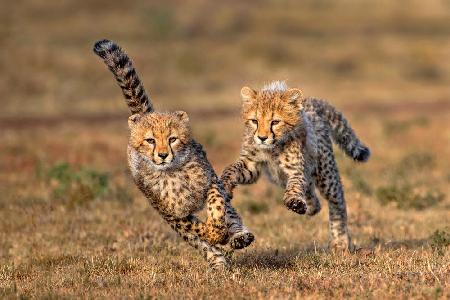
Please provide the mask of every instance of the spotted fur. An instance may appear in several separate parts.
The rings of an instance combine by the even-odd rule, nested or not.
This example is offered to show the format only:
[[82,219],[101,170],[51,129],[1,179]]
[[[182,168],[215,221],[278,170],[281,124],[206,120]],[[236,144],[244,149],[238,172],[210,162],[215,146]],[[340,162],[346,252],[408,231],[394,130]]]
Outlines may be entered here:
[[[228,244],[233,249],[247,247],[255,237],[242,223],[240,218],[226,197],[222,183],[214,171],[201,145],[192,138],[187,113],[180,111],[166,113],[155,112],[142,84],[130,60],[120,47],[111,41],[104,40],[96,43],[93,51],[100,56],[115,76],[123,92],[129,108],[133,114],[128,121],[130,132],[128,144],[128,164],[135,183],[151,204],[171,227],[188,243],[201,251],[211,267],[220,268],[228,266],[222,245]],[[206,206],[207,216],[206,222],[201,221],[194,215]]]
[[325,101],[312,98],[303,98],[302,92],[297,89],[289,89],[284,82],[275,81],[258,91],[245,87],[240,91],[243,100],[242,115],[245,125],[243,141],[239,159],[224,170],[221,177],[227,194],[231,195],[234,188],[239,184],[250,184],[256,182],[262,172],[266,173],[272,181],[285,188],[284,197],[284,204],[295,213],[313,215],[320,211],[320,203],[315,193],[315,186],[328,201],[329,211],[330,245],[334,248],[351,250],[352,246],[347,226],[347,214],[343,190],[337,166],[333,154],[332,141],[336,142],[345,153],[357,161],[368,161],[370,150],[361,143],[343,115]]

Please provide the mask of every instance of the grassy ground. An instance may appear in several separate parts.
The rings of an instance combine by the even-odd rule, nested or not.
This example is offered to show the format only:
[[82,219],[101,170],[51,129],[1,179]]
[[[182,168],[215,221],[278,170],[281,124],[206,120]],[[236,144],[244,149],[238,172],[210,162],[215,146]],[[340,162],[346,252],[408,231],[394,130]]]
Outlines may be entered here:
[[[179,0],[160,5],[138,0],[132,3],[103,1],[34,1],[12,3],[0,13],[0,92],[2,96],[0,118],[0,298],[102,297],[107,298],[300,298],[448,298],[450,278],[449,250],[450,230],[450,92],[448,85],[450,78],[450,5],[448,1],[406,2],[376,1],[305,1],[261,2],[252,6],[236,1],[223,3],[200,1],[188,6]],[[281,205],[282,191],[263,180],[253,186],[239,188],[233,202],[257,238],[252,246],[234,255],[232,272],[223,274],[210,272],[199,255],[181,241],[149,206],[131,181],[126,165],[127,111],[111,75],[91,51],[92,42],[105,37],[119,41],[132,57],[158,109],[185,109],[190,112],[195,138],[204,145],[218,173],[238,156],[241,128],[239,124],[239,90],[242,85],[259,86],[272,79],[287,79],[290,85],[302,88],[305,94],[326,98],[344,112],[359,135],[372,148],[373,158],[366,164],[358,166],[338,152],[337,156],[344,183],[349,213],[349,224],[355,243],[363,249],[354,254],[332,254],[327,251],[327,208],[313,218],[295,215]]]

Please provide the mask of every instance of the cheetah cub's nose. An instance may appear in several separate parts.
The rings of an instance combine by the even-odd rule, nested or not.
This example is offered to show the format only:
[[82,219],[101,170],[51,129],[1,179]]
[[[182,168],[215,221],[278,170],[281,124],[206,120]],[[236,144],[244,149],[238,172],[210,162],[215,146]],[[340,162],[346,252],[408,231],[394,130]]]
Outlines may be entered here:
[[258,137],[261,141],[262,142],[263,142],[269,137],[265,136],[258,136]]
[[165,159],[168,155],[168,153],[158,153],[158,156],[163,159]]

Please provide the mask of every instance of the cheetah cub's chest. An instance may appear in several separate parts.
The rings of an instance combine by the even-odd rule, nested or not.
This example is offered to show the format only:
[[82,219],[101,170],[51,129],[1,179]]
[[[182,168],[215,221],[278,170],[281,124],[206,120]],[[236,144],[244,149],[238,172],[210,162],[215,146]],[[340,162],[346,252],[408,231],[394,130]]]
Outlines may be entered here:
[[276,154],[270,151],[260,151],[257,155],[259,160],[262,162],[262,169],[267,176],[268,176],[269,180],[278,185],[285,187],[287,182],[287,175],[281,167],[280,164],[280,160],[284,159],[283,155]]
[[210,186],[204,183],[209,182],[208,178],[204,172],[201,172],[201,169],[197,169],[195,173],[190,174],[185,171],[186,170],[174,172],[161,172],[161,174],[152,180],[147,180],[148,184],[147,187],[159,200],[157,204],[163,212],[176,217],[184,217],[200,210],[204,207],[207,193]]
[[136,166],[137,172],[131,168],[132,174],[140,190],[146,195],[149,200],[150,204],[162,214],[170,217],[182,218],[199,211],[204,207],[207,196],[206,196],[211,184],[211,175],[205,170],[201,164],[194,161],[189,162],[180,169],[172,170],[158,171],[149,166],[145,159],[134,156],[135,161],[129,164]]

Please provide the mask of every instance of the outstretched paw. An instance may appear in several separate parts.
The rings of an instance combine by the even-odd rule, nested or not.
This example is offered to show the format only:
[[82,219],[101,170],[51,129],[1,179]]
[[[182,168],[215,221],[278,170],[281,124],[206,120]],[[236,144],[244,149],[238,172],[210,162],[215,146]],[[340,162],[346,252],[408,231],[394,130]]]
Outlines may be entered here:
[[242,249],[248,246],[253,242],[255,238],[253,234],[251,232],[247,231],[240,231],[242,232],[238,232],[234,233],[229,242],[230,246],[234,249]]
[[307,210],[307,206],[305,202],[297,198],[293,198],[295,199],[291,199],[285,200],[285,204],[287,208],[297,213],[298,214],[305,214]]

